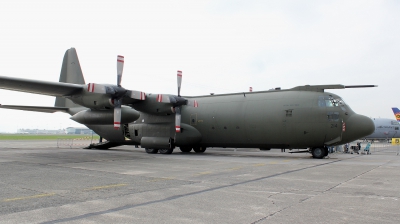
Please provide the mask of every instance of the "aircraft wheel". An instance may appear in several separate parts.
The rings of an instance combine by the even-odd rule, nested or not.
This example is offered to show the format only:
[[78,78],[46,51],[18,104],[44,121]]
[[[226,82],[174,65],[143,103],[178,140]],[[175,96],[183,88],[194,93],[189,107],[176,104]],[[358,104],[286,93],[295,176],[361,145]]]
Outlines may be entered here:
[[324,156],[322,157],[324,157],[328,156],[329,152],[327,147],[322,148],[324,149]]
[[191,152],[192,148],[193,147],[180,147],[181,152],[187,153]]
[[158,153],[159,150],[157,149],[151,149],[147,148],[145,149],[146,153],[150,154],[154,154]]
[[173,149],[159,149],[160,154],[171,154],[173,151]]
[[206,148],[204,147],[194,147],[193,150],[197,153],[202,153],[206,151]]
[[325,155],[325,154],[327,150],[323,150],[325,149],[322,147],[317,147],[312,149],[312,154],[313,158],[321,159],[326,156]]

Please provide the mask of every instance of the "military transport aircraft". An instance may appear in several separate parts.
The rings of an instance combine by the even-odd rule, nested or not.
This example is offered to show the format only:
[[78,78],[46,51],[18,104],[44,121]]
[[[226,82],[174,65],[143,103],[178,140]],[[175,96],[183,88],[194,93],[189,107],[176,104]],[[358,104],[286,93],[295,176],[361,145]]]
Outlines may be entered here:
[[373,133],[369,135],[364,137],[363,139],[368,140],[380,140],[391,141],[392,138],[400,138],[400,126],[399,122],[393,119],[383,118],[373,118],[375,129]]
[[17,91],[54,96],[56,97],[54,107],[2,105],[1,108],[13,109],[51,113],[59,111],[69,113],[72,120],[85,125],[107,140],[92,147],[99,148],[108,148],[120,145],[140,145],[149,153],[170,154],[177,145],[183,153],[193,150],[197,153],[202,153],[209,147],[259,148],[266,150],[273,148],[300,149],[308,149],[314,158],[322,158],[328,154],[327,147],[347,143],[371,134],[374,130],[374,124],[370,118],[357,114],[337,95],[323,91],[327,89],[339,89],[363,87],[375,87],[371,85],[357,86],[331,85],[306,85],[284,90],[278,88],[267,91],[185,97],[180,96],[182,72],[178,71],[178,95],[156,94],[149,94],[139,91],[125,89],[121,85],[124,57],[117,56],[117,85],[92,83],[86,84],[81,69],[76,50],[72,48],[65,52],[59,82],[52,82],[0,76],[0,88]]

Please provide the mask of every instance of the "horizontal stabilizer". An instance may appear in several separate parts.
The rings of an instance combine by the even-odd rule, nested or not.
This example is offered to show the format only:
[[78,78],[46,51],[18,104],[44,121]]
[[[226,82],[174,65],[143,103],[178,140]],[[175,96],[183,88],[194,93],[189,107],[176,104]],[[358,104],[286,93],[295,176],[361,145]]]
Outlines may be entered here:
[[60,112],[68,112],[69,108],[63,107],[46,107],[32,106],[28,106],[10,105],[0,105],[0,108],[8,109],[12,109],[28,111],[41,112],[49,113]]
[[375,87],[379,87],[376,85],[353,85],[351,86],[345,86],[345,88],[364,88]]
[[333,84],[329,85],[312,85],[298,86],[291,89],[290,90],[310,91],[323,92],[324,92],[325,89],[336,89],[355,88],[364,88],[373,87],[377,87],[377,85],[355,85],[347,86],[339,84]]

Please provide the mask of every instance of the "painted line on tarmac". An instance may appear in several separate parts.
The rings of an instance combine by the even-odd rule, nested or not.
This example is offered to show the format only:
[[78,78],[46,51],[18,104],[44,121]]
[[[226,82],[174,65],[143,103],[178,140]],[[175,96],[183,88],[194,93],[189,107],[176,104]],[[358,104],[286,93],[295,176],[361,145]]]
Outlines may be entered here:
[[110,185],[98,186],[90,188],[84,189],[84,191],[98,190],[103,189],[114,188],[119,187],[126,186],[129,184],[113,184],[115,185]]
[[232,171],[239,170],[243,168],[244,167],[241,166],[237,167],[229,168],[228,170]]
[[1,201],[5,202],[8,202],[22,200],[33,199],[45,197],[53,196],[56,194],[54,193],[44,193],[46,194],[31,195],[33,196],[20,197],[14,198],[4,199]]

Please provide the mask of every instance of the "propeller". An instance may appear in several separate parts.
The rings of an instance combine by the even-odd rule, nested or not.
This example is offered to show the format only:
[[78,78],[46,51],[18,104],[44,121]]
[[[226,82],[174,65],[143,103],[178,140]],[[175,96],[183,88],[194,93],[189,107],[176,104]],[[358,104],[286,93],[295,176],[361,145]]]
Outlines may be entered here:
[[[120,128],[121,120],[121,102],[123,95],[121,94],[117,94],[117,96],[114,100],[114,129],[118,130]],[[122,89],[121,84],[122,77],[124,62],[124,57],[120,55],[118,55],[117,58],[117,86]],[[126,89],[123,94],[124,94],[128,91]]]
[[181,126],[181,109],[182,105],[187,105],[195,107],[198,107],[198,103],[196,100],[186,99],[182,97],[181,97],[180,93],[182,80],[182,71],[178,70],[177,73],[178,96],[169,95],[165,94],[158,94],[157,97],[157,102],[164,103],[171,103],[172,105],[172,110],[175,114],[175,127],[176,133],[180,133],[181,131],[180,124]]
[[121,85],[124,63],[124,56],[118,55],[117,58],[117,86],[113,85],[107,85],[91,83],[87,84],[87,91],[93,93],[106,94],[111,96],[111,103],[114,107],[114,128],[118,130],[121,124],[121,109],[122,101],[123,97],[128,97],[134,99],[141,100],[145,100],[146,96],[144,92],[132,90],[128,90],[122,87]]

